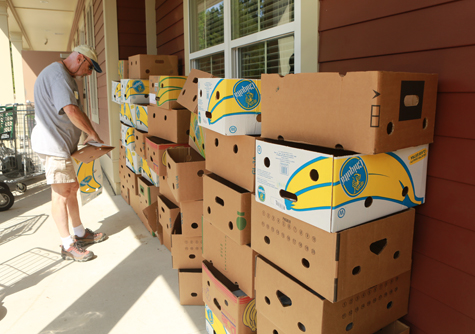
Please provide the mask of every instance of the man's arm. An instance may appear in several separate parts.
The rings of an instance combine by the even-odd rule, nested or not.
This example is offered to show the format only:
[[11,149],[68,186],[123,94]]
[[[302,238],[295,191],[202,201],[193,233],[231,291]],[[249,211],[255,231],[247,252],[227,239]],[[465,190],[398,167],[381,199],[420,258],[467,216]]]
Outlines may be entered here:
[[92,126],[92,125],[86,114],[81,111],[76,105],[66,105],[63,109],[73,124],[78,128],[87,134],[88,136],[84,142],[86,143],[93,140],[100,143],[103,143],[99,136]]

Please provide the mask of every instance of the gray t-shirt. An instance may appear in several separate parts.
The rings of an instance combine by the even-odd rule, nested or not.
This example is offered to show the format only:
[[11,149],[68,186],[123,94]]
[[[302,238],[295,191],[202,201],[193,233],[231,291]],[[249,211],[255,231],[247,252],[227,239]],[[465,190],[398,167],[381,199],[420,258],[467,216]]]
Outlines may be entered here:
[[81,130],[74,125],[62,108],[68,105],[75,105],[79,107],[79,93],[76,81],[68,72],[62,63],[55,62],[45,68],[39,75],[34,85],[35,113],[36,125],[33,129],[31,141],[33,151],[42,154],[67,158],[76,150],[81,134]]

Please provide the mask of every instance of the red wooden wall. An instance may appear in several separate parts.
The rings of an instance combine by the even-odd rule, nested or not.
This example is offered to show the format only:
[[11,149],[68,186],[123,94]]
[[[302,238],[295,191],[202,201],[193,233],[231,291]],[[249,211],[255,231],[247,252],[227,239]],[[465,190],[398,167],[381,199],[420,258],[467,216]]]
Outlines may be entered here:
[[145,6],[145,0],[138,0],[134,1],[126,0],[117,0],[118,39],[119,45],[119,60],[127,60],[129,56],[140,54],[147,54],[146,31]]
[[183,10],[183,0],[156,0],[156,22],[157,44],[157,54],[168,55],[177,55],[179,60],[179,71],[181,75],[184,75],[184,33]]
[[426,203],[417,209],[413,256],[412,288],[410,297],[409,314],[402,320],[411,326],[411,334],[475,333],[475,133],[473,129],[475,124],[475,1],[423,0],[418,1],[406,0],[320,0],[320,52],[319,57],[320,71],[332,71],[341,72],[363,70],[382,70],[439,73],[439,92],[434,143],[430,146]]

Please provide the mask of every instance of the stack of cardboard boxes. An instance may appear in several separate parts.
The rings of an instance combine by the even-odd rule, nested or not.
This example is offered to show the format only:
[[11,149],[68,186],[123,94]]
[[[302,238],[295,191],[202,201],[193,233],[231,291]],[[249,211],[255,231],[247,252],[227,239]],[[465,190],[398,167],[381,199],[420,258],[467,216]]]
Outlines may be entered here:
[[[261,80],[220,79],[202,71],[192,70],[187,78],[173,75],[149,76],[151,89],[147,108],[148,128],[145,132],[137,128],[137,118],[132,119],[136,152],[142,159],[140,171],[158,189],[146,206],[138,206],[135,212],[143,212],[145,224],[171,252],[173,267],[179,270],[180,300],[185,305],[206,305],[206,324],[209,333],[259,333],[263,334],[318,333],[408,333],[410,329],[396,321],[407,313],[410,283],[415,206],[425,203],[428,145],[433,139],[437,82],[437,75],[390,72],[314,73],[284,76],[263,74]],[[124,199],[134,206],[133,196],[143,197],[141,190],[145,180],[135,175],[131,162],[127,162],[130,131],[124,127],[121,160],[121,177]],[[127,111],[125,106],[121,120],[126,121]]]

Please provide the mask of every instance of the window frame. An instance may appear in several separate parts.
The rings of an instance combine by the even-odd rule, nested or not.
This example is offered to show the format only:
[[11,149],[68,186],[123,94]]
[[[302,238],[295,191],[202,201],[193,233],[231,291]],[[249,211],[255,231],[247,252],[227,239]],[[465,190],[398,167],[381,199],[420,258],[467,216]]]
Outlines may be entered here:
[[[298,74],[301,70],[301,41],[302,37],[301,28],[301,4],[302,0],[294,0],[294,21],[278,26],[261,31],[242,37],[232,40],[231,9],[231,0],[223,0],[224,4],[224,43],[194,52],[189,52],[189,64],[191,69],[196,68],[196,62],[195,60],[221,52],[224,52],[225,70],[225,78],[236,78],[239,73],[239,49],[242,47],[290,35],[294,35],[294,72]],[[188,10],[186,19],[190,22],[190,18],[192,14],[190,8],[192,8],[190,4],[192,0],[188,0]],[[188,34],[190,37],[188,40],[188,50],[191,50],[191,39],[192,35],[190,31],[192,28],[190,24]]]

